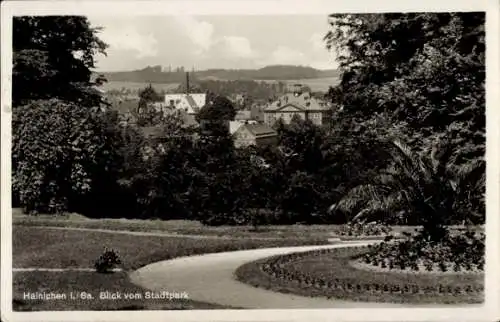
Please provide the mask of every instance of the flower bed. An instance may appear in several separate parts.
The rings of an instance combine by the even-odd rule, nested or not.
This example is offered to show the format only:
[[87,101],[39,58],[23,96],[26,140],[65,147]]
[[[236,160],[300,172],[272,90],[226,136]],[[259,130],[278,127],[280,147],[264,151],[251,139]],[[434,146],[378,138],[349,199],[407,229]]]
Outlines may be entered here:
[[402,241],[386,241],[374,246],[362,257],[362,261],[366,264],[385,269],[392,269],[420,271],[424,270],[430,272],[447,272],[451,271],[456,272],[483,272],[485,261],[485,237],[484,233],[478,233],[471,231],[466,231],[465,233],[451,234],[447,236],[444,240],[438,243],[427,240],[419,234],[413,236],[409,234],[405,235],[409,238]]
[[365,237],[372,236],[387,236],[392,232],[392,228],[389,226],[375,222],[365,223],[360,223],[354,222],[356,223],[350,223],[343,225],[337,230],[337,234],[340,236]]
[[483,301],[483,293],[484,287],[483,276],[439,275],[430,275],[426,276],[404,273],[381,273],[358,269],[349,265],[349,261],[364,255],[370,250],[366,247],[354,247],[350,248],[328,249],[273,257],[244,265],[237,270],[236,275],[239,280],[258,287],[264,287],[282,292],[311,296],[320,296],[362,301],[417,303],[477,303]]

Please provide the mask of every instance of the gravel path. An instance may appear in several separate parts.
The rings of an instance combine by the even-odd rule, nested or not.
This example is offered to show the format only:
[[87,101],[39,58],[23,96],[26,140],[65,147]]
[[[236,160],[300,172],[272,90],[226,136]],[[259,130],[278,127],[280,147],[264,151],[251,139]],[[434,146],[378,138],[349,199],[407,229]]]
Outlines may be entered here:
[[[12,271],[15,272],[40,272],[38,271],[47,272],[95,272],[95,268],[41,268],[34,267],[30,268],[13,268]],[[124,271],[120,268],[115,268],[111,271],[117,272],[121,272]]]
[[[312,298],[274,292],[254,287],[235,280],[234,271],[243,264],[260,259],[276,255],[327,248],[347,247],[357,245],[366,245],[373,242],[366,241],[362,242],[347,242],[335,245],[288,247],[249,250],[185,257],[160,262],[148,265],[130,274],[131,282],[153,291],[187,292],[192,300],[218,304],[235,307],[260,309],[315,308],[384,308],[405,307],[401,304],[356,302],[318,298]],[[425,305],[425,307],[452,307],[452,305],[441,306],[435,305]]]

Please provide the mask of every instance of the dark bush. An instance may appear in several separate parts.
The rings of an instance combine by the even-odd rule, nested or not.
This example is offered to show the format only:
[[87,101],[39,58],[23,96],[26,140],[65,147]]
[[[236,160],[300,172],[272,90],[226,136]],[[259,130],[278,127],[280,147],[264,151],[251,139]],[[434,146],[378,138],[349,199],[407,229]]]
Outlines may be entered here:
[[101,273],[110,273],[117,265],[121,265],[121,261],[115,251],[111,249],[112,250],[105,250],[103,254],[96,260],[94,266],[96,270],[96,272]]

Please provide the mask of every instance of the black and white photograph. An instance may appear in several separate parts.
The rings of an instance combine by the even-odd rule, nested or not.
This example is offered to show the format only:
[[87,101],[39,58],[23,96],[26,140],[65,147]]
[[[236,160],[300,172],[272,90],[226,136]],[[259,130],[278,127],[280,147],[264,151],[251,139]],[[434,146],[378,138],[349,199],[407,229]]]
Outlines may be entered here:
[[[271,1],[267,12],[266,1],[253,1],[263,11],[238,9],[237,2],[190,1],[177,11],[161,10],[161,4],[139,1],[112,12],[121,2],[87,2],[83,9],[54,10],[54,3],[38,1],[37,9],[23,11],[9,1],[3,5],[2,22],[2,84],[2,135],[2,320],[35,319],[40,314],[64,320],[64,314],[73,314],[72,320],[100,317],[99,312],[137,320],[141,311],[187,313],[190,320],[225,320],[260,320],[308,320],[305,309],[332,318],[337,312],[382,309],[387,320],[392,309],[406,309],[396,315],[409,321],[418,318],[411,310],[439,309],[456,318],[467,316],[455,312],[482,312],[490,318],[498,298],[497,259],[489,257],[499,246],[487,227],[498,214],[498,173],[490,167],[498,165],[498,117],[492,114],[496,97],[488,91],[498,91],[498,44],[486,42],[500,34],[486,26],[497,26],[499,3],[484,1],[470,10],[349,10],[316,4],[317,10],[282,9],[288,1]],[[371,313],[364,316],[366,321],[383,319]]]

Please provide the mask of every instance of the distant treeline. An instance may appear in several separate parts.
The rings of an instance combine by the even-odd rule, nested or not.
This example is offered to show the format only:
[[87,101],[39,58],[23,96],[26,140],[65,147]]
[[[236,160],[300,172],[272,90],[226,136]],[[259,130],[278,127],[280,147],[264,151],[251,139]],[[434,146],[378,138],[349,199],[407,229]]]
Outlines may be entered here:
[[[336,69],[328,70],[318,70],[311,67],[280,65],[268,66],[257,70],[247,69],[230,70],[224,69],[212,69],[201,71],[190,72],[190,78],[193,80],[211,79],[232,80],[283,80],[306,79],[332,77],[336,77],[340,74]],[[177,83],[185,81],[186,76],[184,71],[179,70],[170,72],[162,71],[160,66],[152,66],[140,70],[117,72],[109,72],[99,73],[104,75],[108,81],[140,82],[151,83]]]

